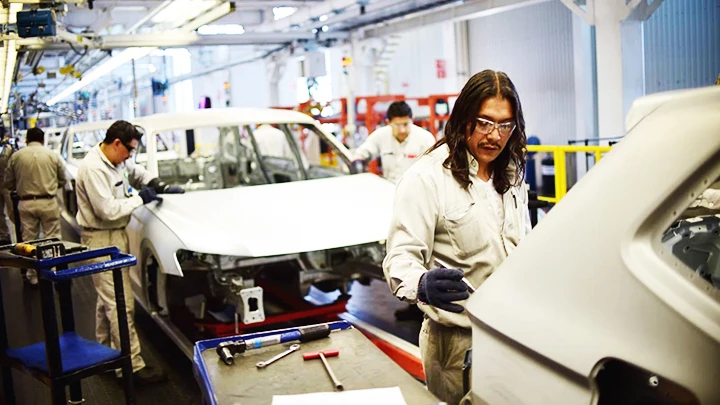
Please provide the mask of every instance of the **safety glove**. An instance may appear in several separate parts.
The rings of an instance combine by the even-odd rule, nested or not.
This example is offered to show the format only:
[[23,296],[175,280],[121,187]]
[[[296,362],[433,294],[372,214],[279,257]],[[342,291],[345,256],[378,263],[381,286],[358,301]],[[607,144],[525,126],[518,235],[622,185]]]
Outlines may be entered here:
[[469,298],[468,286],[462,280],[464,276],[464,272],[458,269],[434,268],[421,276],[419,283],[418,295],[418,300],[443,310],[455,313],[460,313],[464,310],[463,306],[453,303],[455,301],[461,301]]
[[142,198],[143,202],[143,204],[147,204],[153,201],[160,200],[154,188],[150,187],[147,187],[143,189],[138,193],[141,198]]
[[168,186],[164,191],[165,194],[181,194],[185,193],[185,191],[182,187],[174,185],[175,186]]

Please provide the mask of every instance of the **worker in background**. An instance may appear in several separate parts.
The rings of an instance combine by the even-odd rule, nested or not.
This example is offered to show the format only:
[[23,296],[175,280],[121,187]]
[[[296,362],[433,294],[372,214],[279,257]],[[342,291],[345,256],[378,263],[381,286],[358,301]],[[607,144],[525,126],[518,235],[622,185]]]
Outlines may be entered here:
[[[16,190],[19,200],[18,207],[20,222],[21,235],[24,241],[39,239],[41,227],[44,238],[61,238],[60,219],[60,210],[55,199],[58,188],[62,189],[66,182],[65,168],[60,156],[44,146],[44,132],[38,128],[30,128],[26,135],[26,147],[14,153],[9,159],[5,173],[4,184],[8,191]],[[38,285],[36,270],[28,269],[25,275],[31,285]]]
[[[76,189],[78,206],[77,221],[82,228],[81,243],[91,248],[115,246],[125,253],[129,250],[128,237],[126,230],[133,209],[160,199],[156,194],[167,193],[183,193],[183,189],[177,186],[169,186],[142,167],[128,160],[135,152],[142,135],[135,126],[126,121],[117,121],[110,126],[103,141],[91,149],[81,162],[76,181]],[[98,295],[96,313],[96,338],[98,342],[119,350],[120,340],[112,271],[92,275],[94,285]],[[123,284],[127,313],[133,370],[136,381],[147,384],[160,382],[166,379],[164,370],[146,365],[140,353],[140,346],[134,323],[134,300],[129,275],[123,271]],[[93,261],[100,262],[107,259],[101,258]],[[136,193],[131,187],[140,191]]]
[[[0,181],[0,245],[6,245],[11,243],[10,231],[7,222],[8,216],[12,217],[13,213],[11,204],[6,204],[10,202],[9,193],[5,186],[4,181]],[[13,148],[9,141],[9,138],[4,138],[0,144],[0,170],[0,176],[4,176],[10,158],[13,152]],[[7,208],[7,215],[6,212],[6,206]]]
[[262,124],[252,132],[258,147],[258,153],[263,156],[279,157],[291,159],[293,158],[292,151],[285,132],[268,124]]
[[408,104],[403,101],[391,103],[387,111],[386,121],[388,125],[379,128],[370,134],[362,145],[354,151],[354,161],[361,161],[366,162],[375,158],[380,157],[384,177],[391,181],[395,184],[417,158],[435,143],[435,139],[431,133],[424,129],[412,123],[412,111]]
[[429,390],[448,404],[457,405],[465,394],[462,381],[462,365],[465,353],[471,346],[471,324],[464,307],[465,301],[469,296],[469,285],[478,288],[507,257],[530,230],[527,189],[523,181],[526,141],[524,120],[519,97],[513,84],[505,73],[486,70],[473,76],[461,91],[447,124],[444,138],[440,140],[406,172],[396,187],[393,215],[387,243],[387,254],[383,264],[384,274],[393,294],[404,302],[417,303],[425,315],[419,339],[422,360]]

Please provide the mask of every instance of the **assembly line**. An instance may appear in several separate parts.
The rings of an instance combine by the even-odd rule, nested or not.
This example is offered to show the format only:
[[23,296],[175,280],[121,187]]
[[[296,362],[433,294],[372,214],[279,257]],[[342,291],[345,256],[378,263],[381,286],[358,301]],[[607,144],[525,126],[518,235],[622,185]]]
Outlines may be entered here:
[[0,63],[0,404],[126,404],[283,405],[287,404],[486,405],[715,405],[720,402],[720,187],[720,47],[720,6],[713,0],[678,0],[585,2],[576,0],[507,1],[283,0],[269,2],[209,0],[3,0],[0,5],[3,47]]

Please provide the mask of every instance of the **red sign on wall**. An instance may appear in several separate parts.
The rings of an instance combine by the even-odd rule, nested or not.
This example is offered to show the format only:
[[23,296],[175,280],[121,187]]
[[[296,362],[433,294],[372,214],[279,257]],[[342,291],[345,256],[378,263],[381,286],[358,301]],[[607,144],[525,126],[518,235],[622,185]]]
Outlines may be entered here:
[[437,59],[436,62],[436,66],[437,78],[442,79],[446,78],[446,61],[443,59]]

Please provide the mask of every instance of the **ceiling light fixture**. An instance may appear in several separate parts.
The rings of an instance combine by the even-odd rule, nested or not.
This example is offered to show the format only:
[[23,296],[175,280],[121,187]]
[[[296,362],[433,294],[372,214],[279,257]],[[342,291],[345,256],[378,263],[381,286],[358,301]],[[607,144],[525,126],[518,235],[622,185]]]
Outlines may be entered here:
[[317,19],[321,22],[324,22],[328,20],[328,16],[326,15],[322,15]]
[[183,24],[210,9],[219,3],[215,0],[174,0],[173,2],[163,9],[150,20],[156,24],[171,23],[175,27]]
[[323,25],[325,26],[321,26],[323,27],[321,28],[323,32],[327,32],[329,29],[330,28],[326,25]]
[[245,32],[243,25],[237,24],[210,24],[208,25],[204,25],[198,28],[197,32],[201,35],[239,35]]
[[10,40],[6,42],[5,47],[7,50],[5,62],[5,68],[3,84],[2,100],[0,110],[3,114],[7,112],[9,104],[9,97],[14,73],[14,69],[17,58],[16,44],[14,40]]
[[[9,99],[17,57],[16,40],[8,40],[0,53],[2,56],[1,61],[3,72],[2,77],[2,85],[1,89],[2,99],[0,99],[0,112],[5,113],[8,111],[9,103]],[[19,3],[10,3],[8,13],[8,23],[13,24],[17,23],[17,12],[23,10],[23,4]]]
[[283,19],[288,17],[294,14],[297,10],[297,8],[295,7],[279,6],[281,7],[274,7],[273,10],[274,19],[275,21]]
[[[158,49],[157,47],[135,47],[126,49],[84,75],[81,80],[72,84],[50,99],[46,105],[53,105],[66,98],[103,76],[110,73],[122,65],[132,60],[137,60],[149,55]],[[179,32],[191,32],[234,11],[234,5],[229,0],[219,6],[203,14],[206,9],[197,12],[191,21],[187,23],[183,21],[172,28],[179,28]]]

